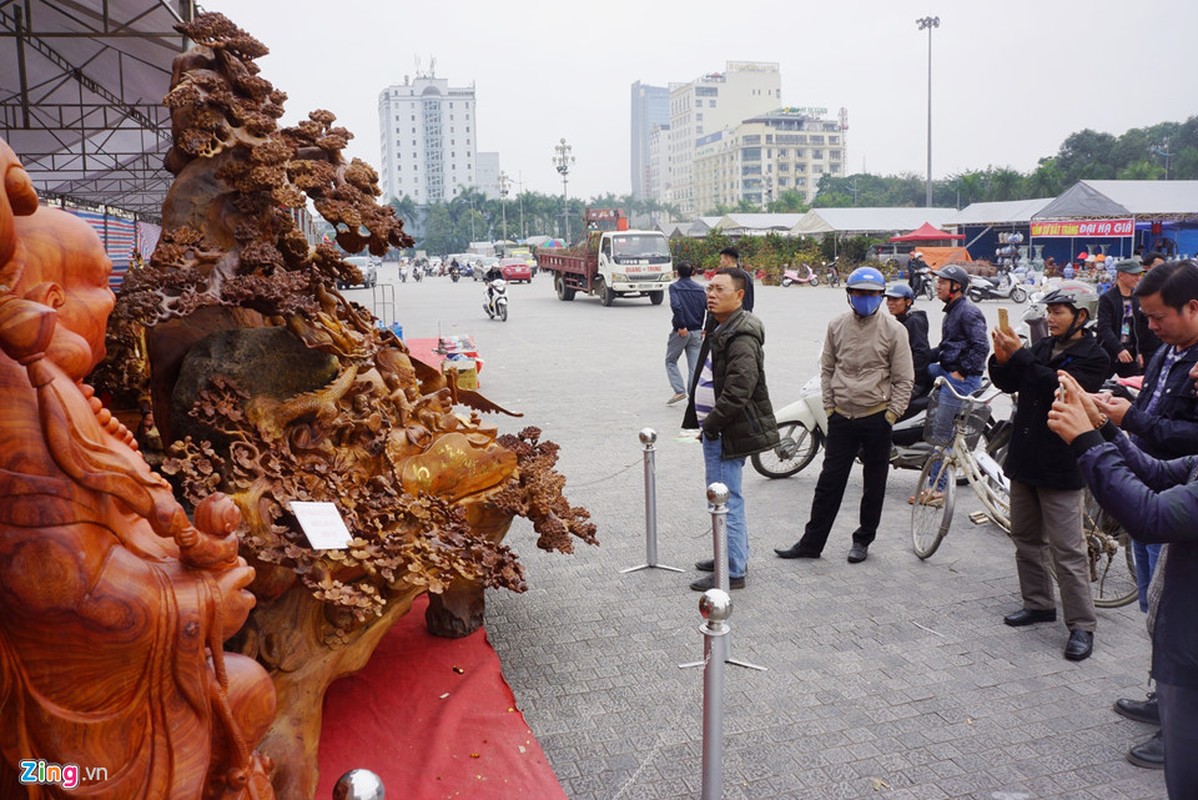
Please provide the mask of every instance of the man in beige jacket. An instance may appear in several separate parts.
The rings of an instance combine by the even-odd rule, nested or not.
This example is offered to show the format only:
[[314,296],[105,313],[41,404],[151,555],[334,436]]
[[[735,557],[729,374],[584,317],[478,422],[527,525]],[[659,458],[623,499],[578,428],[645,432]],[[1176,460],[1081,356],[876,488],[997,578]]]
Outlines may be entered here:
[[853,461],[860,452],[863,462],[864,492],[860,507],[859,524],[847,560],[853,564],[866,560],[869,546],[875,540],[885,494],[893,422],[903,413],[910,399],[914,378],[914,368],[906,329],[890,315],[878,312],[886,285],[883,275],[875,268],[861,267],[851,274],[845,286],[851,311],[834,318],[828,325],[821,360],[823,402],[829,417],[824,460],[812,503],[811,515],[801,539],[790,548],[774,550],[780,558],[819,558],[840,508]]

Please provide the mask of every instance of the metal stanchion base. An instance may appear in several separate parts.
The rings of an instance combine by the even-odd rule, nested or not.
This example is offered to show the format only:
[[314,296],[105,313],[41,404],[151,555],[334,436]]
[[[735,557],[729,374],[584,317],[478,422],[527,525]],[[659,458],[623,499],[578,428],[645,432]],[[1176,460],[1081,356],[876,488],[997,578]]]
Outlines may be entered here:
[[[716,644],[712,652],[712,657],[718,657],[723,656],[723,663],[759,671],[768,671],[769,668],[733,658],[729,655],[731,646],[731,631],[727,631]],[[706,666],[706,660],[702,661],[679,664],[680,669]]]
[[620,570],[621,574],[633,572],[648,569],[660,569],[680,573],[684,570],[675,567],[658,564],[651,564],[647,563],[644,564]]

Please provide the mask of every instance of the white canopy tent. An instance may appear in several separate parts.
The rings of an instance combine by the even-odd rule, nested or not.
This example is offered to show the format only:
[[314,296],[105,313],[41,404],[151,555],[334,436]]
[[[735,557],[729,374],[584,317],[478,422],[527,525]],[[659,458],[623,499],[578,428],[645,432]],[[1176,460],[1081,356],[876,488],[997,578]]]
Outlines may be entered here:
[[894,207],[890,208],[815,208],[803,215],[791,229],[791,235],[820,235],[834,232],[838,237],[861,235],[892,235],[909,232],[916,229],[926,222],[940,229],[958,211],[950,208]]

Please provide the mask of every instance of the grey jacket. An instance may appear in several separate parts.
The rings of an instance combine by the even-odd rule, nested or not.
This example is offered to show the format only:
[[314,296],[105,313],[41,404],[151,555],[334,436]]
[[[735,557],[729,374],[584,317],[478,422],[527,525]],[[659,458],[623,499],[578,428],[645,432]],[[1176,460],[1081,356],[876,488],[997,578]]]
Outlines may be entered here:
[[821,361],[822,398],[825,409],[833,410],[845,417],[856,418],[887,411],[896,418],[902,415],[910,401],[914,378],[914,366],[906,328],[889,314],[880,310],[869,317],[861,317],[851,310],[835,318],[828,324]]

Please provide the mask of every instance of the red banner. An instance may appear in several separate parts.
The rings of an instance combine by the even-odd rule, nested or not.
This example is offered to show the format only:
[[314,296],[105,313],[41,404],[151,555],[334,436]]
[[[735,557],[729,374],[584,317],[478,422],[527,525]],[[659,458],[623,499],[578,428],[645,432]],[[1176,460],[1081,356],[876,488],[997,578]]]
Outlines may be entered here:
[[1059,221],[1031,221],[1030,237],[1068,238],[1077,237],[1131,237],[1134,233],[1134,219],[1120,219],[1073,220]]

